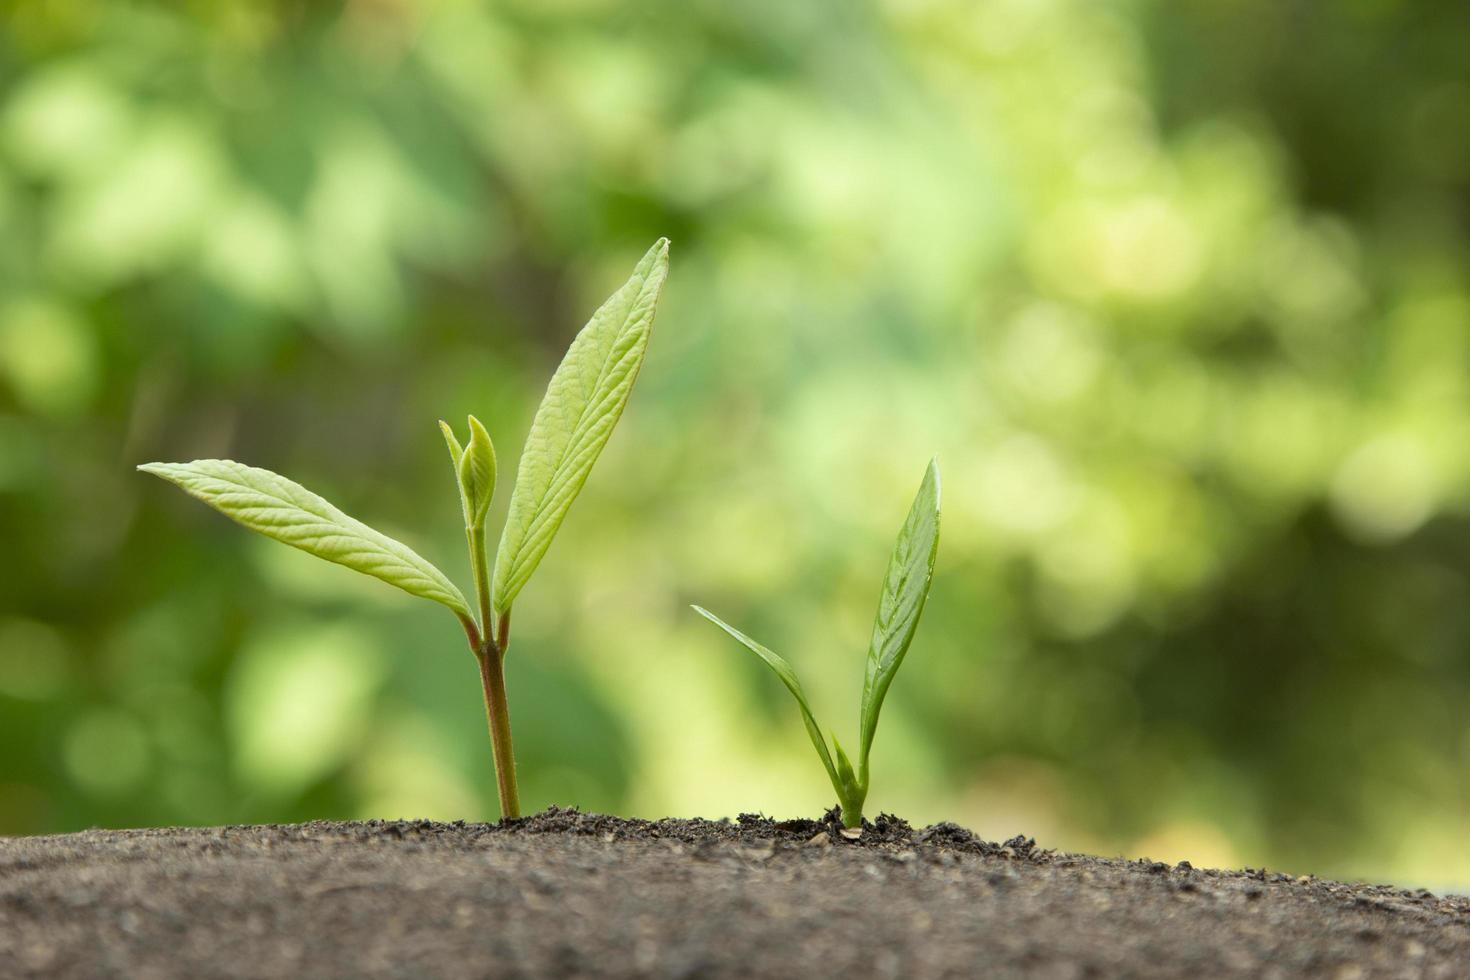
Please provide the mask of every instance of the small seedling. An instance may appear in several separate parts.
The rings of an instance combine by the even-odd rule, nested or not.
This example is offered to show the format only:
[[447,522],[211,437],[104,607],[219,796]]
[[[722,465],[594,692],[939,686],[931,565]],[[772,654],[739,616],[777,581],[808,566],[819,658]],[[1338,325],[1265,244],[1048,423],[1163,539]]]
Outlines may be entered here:
[[480,670],[503,817],[519,817],[520,808],[504,677],[512,604],[544,556],[623,411],[643,361],[668,267],[668,241],[661,238],[641,259],[628,281],[600,307],[574,340],[550,382],[527,437],[491,577],[487,566],[485,520],[496,483],[496,455],[487,431],[473,415],[468,418],[469,442],[462,447],[448,424],[440,423],[458,481],[478,608],[478,619],[459,590],[440,570],[405,545],[353,519],[314,493],[276,473],[227,460],[199,460],[189,463],[148,463],[137,468],[166,479],[248,528],[316,556],[363,573],[449,608],[461,623]]
[[939,542],[940,484],[937,459],[930,463],[898,538],[885,576],[869,648],[861,701],[859,757],[856,773],[833,732],[830,752],[794,671],[786,660],[696,604],[693,609],[745,646],[773,670],[796,700],[809,736],[823,764],[839,800],[843,825],[849,829],[861,829],[862,810],[869,788],[869,755],[883,701],[912,641],[929,592]]

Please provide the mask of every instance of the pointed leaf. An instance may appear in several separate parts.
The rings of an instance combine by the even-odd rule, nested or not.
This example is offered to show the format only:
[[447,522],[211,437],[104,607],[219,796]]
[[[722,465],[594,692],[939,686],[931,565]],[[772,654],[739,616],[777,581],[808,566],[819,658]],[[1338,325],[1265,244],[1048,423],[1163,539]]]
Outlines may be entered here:
[[440,602],[464,618],[471,614],[461,592],[438,569],[403,544],[351,518],[320,497],[297,484],[270,471],[227,460],[197,460],[190,463],[148,463],[137,468],[170,481],[247,528],[324,559],[377,578],[414,595]]
[[456,482],[461,498],[463,515],[466,527],[471,526],[471,509],[463,481],[460,476],[460,472],[464,451],[453,432],[452,428],[445,420],[440,420],[439,425],[447,446],[453,464]]
[[439,424],[457,474],[464,451],[454,434],[451,426],[443,420],[439,420]]
[[859,768],[861,781],[866,786],[869,754],[883,700],[912,640],[929,592],[938,547],[940,522],[940,481],[937,460],[931,460],[904,525],[898,536],[883,585],[869,649],[861,707]]
[[825,742],[794,671],[786,660],[729,625],[704,608],[694,605],[693,609],[747,648],[771,668],[787,688],[798,703],[807,732],[823,763],[835,789],[842,795],[842,786]]
[[662,238],[643,256],[630,279],[599,309],[574,340],[551,382],[533,421],[522,455],[495,566],[493,597],[496,612],[505,613],[540,562],[623,411],[645,355],[657,304],[668,272],[668,241]]
[[464,449],[459,468],[461,491],[467,514],[467,526],[482,526],[495,489],[497,469],[496,456],[490,436],[478,419],[471,415],[468,419],[472,437]]

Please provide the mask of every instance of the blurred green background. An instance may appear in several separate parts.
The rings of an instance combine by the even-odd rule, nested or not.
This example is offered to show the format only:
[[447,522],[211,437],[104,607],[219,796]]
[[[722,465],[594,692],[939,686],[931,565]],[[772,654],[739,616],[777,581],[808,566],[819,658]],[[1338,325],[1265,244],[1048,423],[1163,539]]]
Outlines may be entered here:
[[568,340],[656,236],[673,239],[673,273],[631,409],[519,605],[509,679],[525,801],[644,815],[817,814],[832,796],[787,695],[757,662],[686,609],[698,600],[791,658],[826,724],[854,732],[866,639],[888,549],[931,453],[945,470],[945,529],[934,594],[877,739],[870,808],[1073,849],[1431,883],[1470,883],[1470,213],[1470,4],[1380,0],[1303,5],[1272,0],[989,0],[561,2],[143,3],[51,0],[0,13],[0,834],[351,817],[493,818],[494,785],[474,664],[446,611],[247,533],[132,466],[221,455],[282,471],[419,549],[468,588],[459,506],[436,420],[478,413],[499,442],[505,493],[531,413]]

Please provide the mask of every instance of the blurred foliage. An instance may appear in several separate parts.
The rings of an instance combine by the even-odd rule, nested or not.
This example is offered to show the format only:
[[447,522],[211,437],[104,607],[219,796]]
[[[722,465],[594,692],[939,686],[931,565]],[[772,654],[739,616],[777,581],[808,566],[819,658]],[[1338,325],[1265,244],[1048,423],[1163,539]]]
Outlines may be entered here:
[[937,451],[945,469],[945,531],[935,588],[906,676],[888,702],[872,807],[1070,848],[1464,884],[1470,871],[1470,390],[1470,6],[1451,0],[1285,4],[1272,0],[886,0],[870,3],[361,0],[343,5],[50,1],[0,15],[0,833],[349,816],[483,818],[493,813],[493,780],[475,672],[452,616],[248,534],[131,469],[140,460],[228,456],[286,473],[421,550],[465,583],[459,508],[434,420],[478,413],[498,440],[508,471],[545,381],[575,329],[657,235],[674,239],[673,273],[639,391],[565,530],[518,605],[509,676],[525,800],[645,814],[814,813],[832,801],[781,690],[686,609],[703,601],[793,660],[821,717],[856,720],[857,674],[886,552],[926,459]]

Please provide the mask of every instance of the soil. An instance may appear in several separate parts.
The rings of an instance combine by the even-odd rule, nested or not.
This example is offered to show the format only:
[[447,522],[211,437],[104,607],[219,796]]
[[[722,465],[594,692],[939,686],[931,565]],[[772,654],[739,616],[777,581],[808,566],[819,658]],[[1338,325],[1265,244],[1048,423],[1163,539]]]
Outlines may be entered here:
[[824,820],[635,821],[554,809],[503,825],[417,822],[309,823],[304,825],[88,832],[64,836],[0,839],[0,976],[171,978],[250,977],[905,977],[1470,977],[1470,899],[1282,875],[1261,870],[1221,871],[1050,852],[1018,838],[999,846],[946,823],[920,830],[882,816],[855,842],[842,837],[831,813]]

